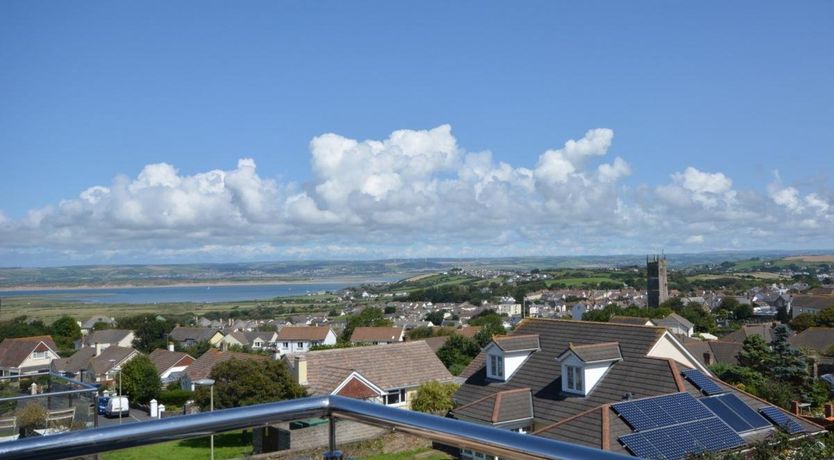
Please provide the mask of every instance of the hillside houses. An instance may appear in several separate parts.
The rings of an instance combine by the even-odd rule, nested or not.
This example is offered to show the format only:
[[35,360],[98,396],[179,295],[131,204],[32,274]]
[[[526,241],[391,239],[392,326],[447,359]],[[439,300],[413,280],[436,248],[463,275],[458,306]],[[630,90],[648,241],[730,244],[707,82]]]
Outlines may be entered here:
[[291,353],[301,353],[309,351],[314,345],[335,345],[337,340],[336,335],[330,327],[292,326],[285,326],[277,333],[276,342],[277,351],[282,354]]
[[57,347],[51,336],[35,336],[19,338],[7,338],[0,342],[0,376],[10,376],[39,373],[48,371],[50,364],[54,359],[58,359]]

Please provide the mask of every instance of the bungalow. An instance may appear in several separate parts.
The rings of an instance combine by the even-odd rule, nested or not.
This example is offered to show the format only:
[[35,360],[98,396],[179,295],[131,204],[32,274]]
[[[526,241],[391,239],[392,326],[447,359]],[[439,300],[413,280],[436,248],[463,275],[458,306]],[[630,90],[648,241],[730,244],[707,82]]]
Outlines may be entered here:
[[5,338],[0,345],[0,376],[8,376],[39,373],[48,371],[51,361],[60,358],[57,352],[57,347],[50,335],[16,338]]
[[404,335],[404,328],[394,327],[356,327],[351,336],[351,342],[354,344],[368,344],[372,345],[383,344],[389,344],[403,341]]
[[188,327],[176,326],[169,334],[169,340],[179,343],[182,347],[190,347],[195,345],[200,342],[207,342],[214,346],[219,346],[224,336],[222,332],[216,329],[197,327]]
[[257,354],[223,351],[215,349],[210,349],[197,359],[185,369],[184,374],[180,380],[181,388],[187,390],[194,391],[196,387],[195,382],[209,377],[213,369],[217,364],[234,359],[245,360],[261,360],[265,361],[270,359],[269,357]]
[[337,337],[330,327],[288,326],[284,326],[278,333],[276,339],[278,352],[282,354],[289,353],[297,353],[309,351],[313,345],[336,345]]
[[134,331],[125,329],[106,329],[94,331],[84,337],[81,341],[76,341],[76,349],[84,347],[93,347],[97,344],[103,348],[111,346],[118,346],[126,348],[132,347],[135,336]]
[[116,320],[112,317],[105,316],[101,315],[96,315],[84,321],[80,321],[79,324],[82,334],[82,335],[86,335],[93,331],[96,324],[102,323],[108,327],[112,327],[116,325]]
[[794,295],[792,301],[791,316],[795,317],[803,313],[808,313],[815,314],[830,306],[834,306],[834,298],[830,295]]
[[107,383],[115,381],[119,368],[141,354],[137,350],[127,347],[113,346],[105,347],[86,347],[79,350],[70,357],[53,360],[50,368],[54,372],[88,383]]
[[402,408],[409,408],[419,385],[432,380],[450,383],[454,378],[424,341],[395,343],[385,346],[334,349],[308,352],[302,355],[285,356],[296,382],[306,387],[311,395],[337,395],[373,401]]
[[793,347],[804,349],[811,350],[818,355],[827,355],[834,347],[834,328],[826,327],[811,327],[787,339]]
[[260,331],[253,331],[247,332],[239,331],[235,331],[224,336],[223,341],[224,345],[233,346],[235,345],[243,347],[248,347],[254,350],[261,350],[274,347],[277,340],[277,333],[273,331],[264,332]]
[[[738,449],[761,442],[789,425],[792,435],[814,435],[825,432],[823,428],[713,378],[706,367],[698,360],[665,328],[624,324],[527,318],[509,336],[496,336],[460,375],[465,381],[454,396],[457,406],[450,414],[453,418],[619,453],[652,458],[683,458],[690,454]],[[462,447],[459,454],[466,459],[489,457]],[[640,417],[644,412],[663,416]],[[739,422],[738,412],[744,413],[744,420]]]
[[673,334],[685,337],[691,337],[694,333],[694,324],[685,318],[676,313],[672,313],[661,319],[654,320],[654,323],[658,326],[664,327]]
[[155,349],[149,356],[149,358],[156,368],[162,383],[168,383],[180,379],[187,368],[195,361],[193,357],[183,352],[174,351],[171,346],[169,349]]

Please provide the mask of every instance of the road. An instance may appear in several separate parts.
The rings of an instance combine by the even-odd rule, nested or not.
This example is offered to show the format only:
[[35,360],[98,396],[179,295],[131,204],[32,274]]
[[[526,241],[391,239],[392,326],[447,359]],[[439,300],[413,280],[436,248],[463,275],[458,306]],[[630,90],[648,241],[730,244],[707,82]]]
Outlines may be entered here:
[[[122,424],[131,423],[148,420],[150,419],[149,415],[144,411],[138,409],[130,408],[130,416],[123,416],[121,422]],[[99,414],[98,421],[100,427],[119,425],[119,417],[109,418]]]

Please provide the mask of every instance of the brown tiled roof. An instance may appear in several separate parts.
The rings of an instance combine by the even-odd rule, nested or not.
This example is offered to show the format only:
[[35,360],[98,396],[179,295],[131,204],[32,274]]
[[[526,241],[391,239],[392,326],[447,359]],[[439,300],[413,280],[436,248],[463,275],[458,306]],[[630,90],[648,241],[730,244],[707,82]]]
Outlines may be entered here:
[[389,389],[413,387],[430,380],[451,381],[453,377],[424,341],[415,341],[381,345],[306,352],[309,388],[313,394],[330,394],[354,370],[382,389]]
[[42,336],[38,336],[15,338],[7,338],[0,342],[0,366],[8,368],[16,368],[21,365],[42,342],[54,352],[57,348],[51,336],[47,335]]
[[529,419],[533,418],[532,396],[529,387],[510,390],[500,391],[455,409],[455,416],[496,424]]
[[808,348],[816,351],[820,353],[827,351],[830,347],[834,346],[834,328],[824,327],[811,327],[788,339],[792,346],[799,348]]
[[217,329],[197,327],[187,327],[177,326],[170,332],[169,337],[172,340],[179,342],[184,342],[190,340],[197,342],[210,340],[218,331]]
[[[507,382],[500,382],[486,377],[484,352],[480,353],[460,375],[466,380],[455,396],[456,403],[463,405],[504,390],[518,388],[529,388],[533,396],[533,404],[536,421],[554,423],[601,405],[620,400],[627,391],[636,397],[641,397],[676,392],[677,384],[667,360],[652,358],[645,356],[666,331],[662,328],[594,322],[529,318],[522,321],[510,335],[538,335],[541,349],[531,354]],[[618,341],[623,360],[612,364],[605,376],[586,398],[562,393],[561,388],[561,365],[555,358],[571,345],[577,346]]]
[[351,342],[381,342],[400,341],[404,329],[396,327],[356,327],[351,336]]
[[249,360],[269,360],[270,358],[264,355],[235,352],[223,352],[212,348],[206,352],[196,360],[186,369],[185,373],[192,382],[201,379],[209,377],[211,371],[215,365],[232,359]]
[[576,345],[570,344],[568,350],[572,352],[581,360],[587,363],[605,361],[621,360],[622,358],[618,342],[606,342],[604,343],[582,345]]
[[[698,341],[694,340],[685,342],[684,345],[691,354],[700,362],[705,365],[709,365],[717,363],[738,364],[737,355],[742,348],[743,343],[737,342],[728,342],[723,340],[719,341]],[[712,357],[712,363],[707,363],[704,357],[704,353],[709,353]]]
[[539,337],[535,334],[528,335],[517,335],[497,336],[493,337],[493,341],[502,351],[507,352],[529,350],[536,350],[540,348]]
[[609,322],[613,323],[622,324],[627,324],[643,326],[647,324],[652,319],[648,318],[640,317],[622,316],[616,315],[610,318]]
[[427,343],[431,350],[436,353],[448,340],[450,336],[437,336],[433,337],[429,337],[421,340]]
[[278,340],[281,341],[323,341],[331,329],[329,327],[303,326],[284,326],[278,333]]
[[155,350],[148,356],[156,368],[159,374],[161,374],[181,362],[184,364],[190,363],[194,361],[193,357],[183,352],[172,351],[160,348]]
[[766,324],[745,325],[733,332],[722,337],[721,340],[725,342],[732,342],[743,343],[746,338],[755,335],[759,335],[769,344],[772,340],[772,327],[770,323]]

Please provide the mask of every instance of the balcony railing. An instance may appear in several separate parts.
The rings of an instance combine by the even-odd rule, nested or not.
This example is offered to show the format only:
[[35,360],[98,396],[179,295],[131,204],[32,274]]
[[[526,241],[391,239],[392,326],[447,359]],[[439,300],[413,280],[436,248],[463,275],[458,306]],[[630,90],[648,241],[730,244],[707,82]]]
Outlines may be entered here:
[[471,449],[491,455],[516,459],[617,459],[634,458],[592,448],[467,422],[425,414],[337,396],[325,396],[299,399],[216,411],[164,419],[29,438],[0,443],[0,459],[60,459],[189,438],[202,437],[227,431],[264,426],[268,424],[317,417],[330,417],[329,446],[331,451],[336,451],[336,419],[346,419],[400,431],[453,446]]

